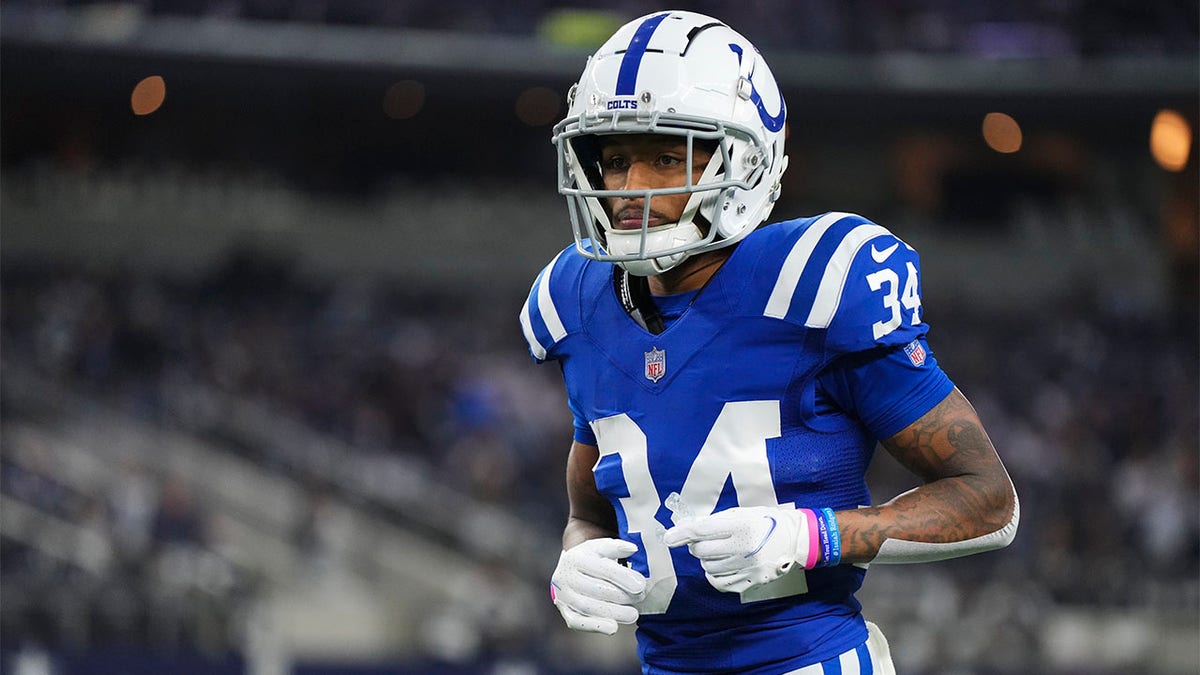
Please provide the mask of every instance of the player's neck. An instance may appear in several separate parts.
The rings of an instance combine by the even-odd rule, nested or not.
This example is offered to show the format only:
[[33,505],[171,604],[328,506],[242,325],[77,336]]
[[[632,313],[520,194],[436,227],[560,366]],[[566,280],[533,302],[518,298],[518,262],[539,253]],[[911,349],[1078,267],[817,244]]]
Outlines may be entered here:
[[698,290],[708,282],[730,256],[732,248],[724,248],[690,257],[679,265],[661,274],[648,277],[648,283],[651,294],[657,296],[670,295]]

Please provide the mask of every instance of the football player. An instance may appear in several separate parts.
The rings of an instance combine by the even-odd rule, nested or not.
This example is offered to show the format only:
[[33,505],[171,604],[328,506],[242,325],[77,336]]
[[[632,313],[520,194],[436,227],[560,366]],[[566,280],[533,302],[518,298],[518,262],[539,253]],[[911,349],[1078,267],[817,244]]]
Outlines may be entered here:
[[[969,555],[1006,546],[1016,533],[1019,512],[1014,488],[973,408],[945,374],[927,344],[917,252],[888,230],[858,215],[838,212],[766,224],[788,162],[784,150],[786,107],[770,69],[750,42],[719,20],[684,11],[663,11],[627,23],[592,56],[569,96],[569,114],[555,129],[560,193],[566,197],[576,240],[539,273],[519,319],[534,359],[559,362],[576,428],[566,467],[570,514],[549,592],[572,629],[613,634],[620,624],[637,623],[638,650],[644,673],[893,673],[886,640],[863,616],[855,596],[869,563],[917,563]],[[873,506],[864,477],[878,443],[921,480],[920,487]]]

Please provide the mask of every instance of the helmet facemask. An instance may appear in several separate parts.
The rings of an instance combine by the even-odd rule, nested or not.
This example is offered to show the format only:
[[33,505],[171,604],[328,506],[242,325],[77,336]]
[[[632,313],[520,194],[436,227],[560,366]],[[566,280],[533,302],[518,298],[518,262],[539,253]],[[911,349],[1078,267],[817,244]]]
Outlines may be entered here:
[[[664,273],[690,256],[731,244],[732,235],[746,235],[732,222],[730,210],[734,208],[732,197],[734,190],[748,190],[761,181],[767,165],[762,159],[770,154],[760,146],[751,132],[717,121],[663,113],[641,116],[634,113],[618,113],[566,119],[555,128],[555,142],[558,149],[559,192],[566,196],[577,247],[586,257],[618,264],[637,276]],[[689,169],[685,184],[676,187],[608,190],[604,186],[600,164],[600,137],[618,134],[649,134],[681,137],[686,145],[686,166],[692,167],[694,152],[701,146],[711,147],[711,158],[698,178]],[[643,219],[641,229],[616,229],[609,204],[610,198],[643,199]],[[651,227],[649,223],[655,197],[690,194],[678,221]]]

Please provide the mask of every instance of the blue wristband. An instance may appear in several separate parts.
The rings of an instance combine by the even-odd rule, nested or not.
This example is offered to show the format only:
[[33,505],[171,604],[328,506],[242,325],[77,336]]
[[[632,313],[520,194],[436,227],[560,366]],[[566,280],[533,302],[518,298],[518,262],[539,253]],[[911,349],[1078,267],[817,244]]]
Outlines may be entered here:
[[832,508],[823,508],[816,511],[822,551],[819,567],[832,567],[840,564],[841,554],[841,543],[837,520]]

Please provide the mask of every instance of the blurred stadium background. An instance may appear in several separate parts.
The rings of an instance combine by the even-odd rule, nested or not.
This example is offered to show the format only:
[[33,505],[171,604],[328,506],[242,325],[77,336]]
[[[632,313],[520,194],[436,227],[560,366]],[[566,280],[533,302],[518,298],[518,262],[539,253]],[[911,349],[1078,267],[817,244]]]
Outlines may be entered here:
[[[636,670],[630,632],[610,639],[569,633],[544,595],[566,509],[562,473],[571,429],[556,370],[531,366],[515,318],[533,275],[571,236],[555,183],[550,131],[587,54],[618,25],[650,10],[640,2],[613,2],[598,10],[552,0],[131,0],[114,2],[7,0],[0,5],[2,372],[0,467],[0,672],[24,675],[79,673],[496,673],[622,673]],[[1200,673],[1200,452],[1198,448],[1197,225],[1198,12],[1196,2],[1094,0],[705,2],[675,3],[721,17],[756,42],[773,66],[789,100],[791,166],[777,218],[847,209],[883,222],[923,252],[930,344],[979,409],[1021,492],[1023,517],[1018,541],[1001,553],[933,565],[873,569],[862,595],[869,614],[887,632],[901,673]],[[875,497],[887,498],[913,485],[885,454],[871,468]]]

